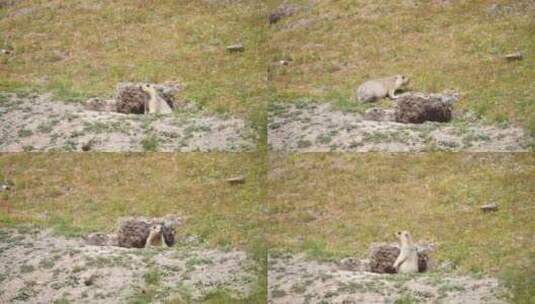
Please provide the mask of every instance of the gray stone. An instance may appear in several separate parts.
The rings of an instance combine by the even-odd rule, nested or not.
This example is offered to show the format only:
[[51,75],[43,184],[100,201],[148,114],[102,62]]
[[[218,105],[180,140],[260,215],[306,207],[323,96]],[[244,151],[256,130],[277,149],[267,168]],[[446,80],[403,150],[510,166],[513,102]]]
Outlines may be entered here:
[[84,237],[85,242],[87,245],[100,246],[112,246],[117,245],[117,240],[115,236],[102,233],[92,233]]
[[117,110],[117,104],[115,100],[104,100],[97,97],[93,98],[91,98],[86,101],[84,105],[84,108],[88,110],[94,111],[109,112],[116,112]]
[[498,211],[499,207],[498,204],[494,203],[490,203],[480,206],[480,208],[481,210],[486,213],[490,212],[494,212]]
[[226,179],[227,182],[232,185],[243,184],[245,183],[245,176],[240,175],[242,176],[237,176]]
[[453,93],[435,94],[429,94],[417,92],[401,94],[396,101],[394,116],[396,122],[405,123],[423,123],[427,121],[442,122],[449,122],[452,118],[453,105],[458,99],[458,95]]
[[363,117],[365,120],[380,121],[394,121],[395,119],[395,111],[391,109],[371,108],[366,111]]
[[339,269],[344,270],[361,272],[365,271],[369,272],[371,270],[370,268],[370,264],[369,260],[361,260],[351,257],[347,258],[345,258],[337,262]]
[[270,24],[274,24],[281,20],[282,19],[290,16],[296,13],[300,8],[299,6],[293,4],[283,3],[272,12],[270,14],[268,18]]
[[231,45],[227,46],[226,50],[232,53],[237,52],[243,52],[245,49],[243,45],[241,44],[233,44],[235,45]]
[[522,60],[523,58],[523,53],[520,51],[516,51],[518,52],[511,53],[504,56],[504,58],[508,61],[515,61]]

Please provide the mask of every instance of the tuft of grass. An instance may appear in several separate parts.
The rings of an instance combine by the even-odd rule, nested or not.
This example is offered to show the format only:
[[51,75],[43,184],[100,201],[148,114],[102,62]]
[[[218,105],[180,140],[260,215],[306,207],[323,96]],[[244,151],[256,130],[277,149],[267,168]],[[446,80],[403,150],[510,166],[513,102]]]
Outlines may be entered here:
[[144,280],[147,285],[157,285],[159,284],[161,280],[162,274],[159,270],[154,268],[155,269],[151,269],[144,274],[143,277]]
[[27,265],[25,264],[20,266],[20,272],[23,273],[28,273],[33,272],[35,271],[35,267],[31,265]]
[[141,143],[144,151],[147,152],[153,152],[157,151],[159,144],[159,142],[158,137],[154,136],[153,134],[142,139]]
[[532,253],[525,261],[526,265],[515,265],[506,269],[501,273],[500,277],[502,281],[512,292],[507,296],[511,303],[520,304],[530,304],[535,298],[535,266],[535,257]]
[[420,303],[421,301],[409,294],[405,293],[399,297],[394,301],[394,304],[411,304]]

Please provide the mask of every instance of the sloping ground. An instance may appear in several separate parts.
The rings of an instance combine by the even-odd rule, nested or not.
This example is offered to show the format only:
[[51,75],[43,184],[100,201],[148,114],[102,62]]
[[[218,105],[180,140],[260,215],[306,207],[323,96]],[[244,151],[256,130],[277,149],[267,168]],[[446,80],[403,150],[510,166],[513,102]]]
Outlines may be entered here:
[[[67,99],[84,100],[93,96],[106,96],[117,83],[126,81],[162,83],[166,81],[177,81],[185,86],[180,98],[194,101],[210,110],[240,116],[254,116],[263,109],[266,63],[266,23],[263,1],[232,1],[210,0],[188,1],[140,1],[121,0],[110,2],[77,0],[65,1],[0,0],[0,49],[10,49],[10,54],[0,54],[0,91],[27,91],[52,92],[62,100]],[[237,43],[243,44],[246,51],[233,53],[227,51],[226,46]]]
[[1,94],[0,99],[0,152],[36,151],[49,151],[53,150],[70,151],[90,150],[112,152],[137,151],[178,151],[182,152],[197,151],[252,151],[255,147],[255,131],[241,119],[219,117],[202,113],[184,113],[163,117],[91,111],[85,110],[81,104],[55,101],[48,95],[18,96],[14,94]]
[[179,243],[175,248],[128,249],[117,247],[102,247],[85,245],[80,239],[70,239],[54,236],[48,231],[25,233],[3,229],[0,233],[0,303],[55,303],[61,301],[71,303],[113,303],[144,300],[151,303],[159,303],[171,299],[178,303],[194,301],[202,298],[211,292],[223,289],[234,298],[246,297],[253,287],[256,281],[254,262],[248,258],[245,252],[237,251],[222,251],[204,248],[193,241]]
[[[278,102],[294,102],[302,99],[329,101],[345,108],[355,107],[350,101],[357,87],[365,81],[400,74],[407,75],[410,79],[409,89],[417,91],[436,92],[452,90],[460,93],[463,97],[457,105],[459,109],[472,112],[486,120],[497,123],[507,122],[522,126],[532,135],[535,131],[535,87],[532,82],[535,77],[534,61],[535,47],[534,32],[535,2],[531,0],[498,0],[472,1],[450,0],[417,1],[409,0],[373,1],[365,0],[287,0],[281,7],[293,13],[271,26],[269,45],[273,50],[273,61],[286,60],[286,65],[273,65],[270,75]],[[505,60],[505,56],[517,51],[523,52],[523,60]]]
[[499,298],[499,294],[503,292],[499,286],[497,280],[492,278],[475,278],[465,275],[433,272],[413,275],[404,275],[398,274],[392,275],[358,271],[343,270],[334,263],[312,261],[300,256],[283,255],[275,257],[271,256],[269,260],[269,303],[273,304],[286,303],[365,303],[370,304],[377,303],[471,303],[475,304],[480,303],[491,304],[506,303]]
[[366,152],[373,151],[400,152],[431,151],[435,150],[481,152],[512,152],[527,151],[529,146],[529,140],[523,129],[511,126],[501,127],[493,125],[487,125],[477,121],[461,121],[449,123],[440,123],[428,122],[421,124],[404,124],[395,122],[364,120],[361,114],[336,110],[329,104],[323,103],[307,103],[285,104],[280,103],[271,105],[268,118],[268,144],[272,150],[282,151],[316,152],[339,151]]

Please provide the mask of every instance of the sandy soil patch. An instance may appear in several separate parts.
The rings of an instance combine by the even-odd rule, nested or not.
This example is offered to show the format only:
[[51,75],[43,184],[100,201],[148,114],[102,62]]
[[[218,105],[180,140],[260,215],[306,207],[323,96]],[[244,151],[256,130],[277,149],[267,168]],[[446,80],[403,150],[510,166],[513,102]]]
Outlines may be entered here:
[[62,300],[71,303],[124,303],[150,293],[158,304],[168,299],[180,298],[186,301],[193,301],[202,297],[212,291],[224,289],[237,298],[246,297],[256,284],[255,265],[244,251],[223,251],[205,248],[196,241],[184,241],[173,248],[129,249],[111,246],[95,246],[87,245],[80,239],[69,239],[53,235],[50,231],[20,233],[15,230],[1,229],[0,236],[0,303],[51,303]]
[[406,124],[389,121],[383,121],[365,120],[361,114],[340,111],[325,103],[311,103],[281,104],[272,105],[268,114],[268,143],[271,150],[280,151],[315,152],[341,151],[364,152],[374,151],[397,152],[412,152],[442,150],[447,151],[492,152],[513,152],[528,151],[529,141],[523,129],[511,126],[501,127],[490,125],[486,125],[480,122],[457,122],[446,123],[428,122],[421,124]]
[[114,152],[141,151],[175,151],[179,152],[202,151],[215,151],[244,152],[254,150],[256,137],[254,130],[242,119],[210,115],[202,112],[192,113],[178,113],[166,116],[148,116],[133,114],[124,114],[112,112],[87,111],[80,103],[55,101],[51,95],[33,95],[21,97],[14,94],[0,93],[0,152],[39,151],[80,151],[84,150]]
[[280,254],[269,258],[268,278],[269,286],[268,302],[273,304],[292,303],[342,303],[346,304],[357,303],[377,304],[382,303],[475,303],[496,304],[505,302],[500,299],[501,290],[496,279],[492,278],[479,278],[451,273],[430,272],[411,275],[393,274],[380,274],[362,271],[345,270],[336,263],[309,260],[300,254],[295,256]]

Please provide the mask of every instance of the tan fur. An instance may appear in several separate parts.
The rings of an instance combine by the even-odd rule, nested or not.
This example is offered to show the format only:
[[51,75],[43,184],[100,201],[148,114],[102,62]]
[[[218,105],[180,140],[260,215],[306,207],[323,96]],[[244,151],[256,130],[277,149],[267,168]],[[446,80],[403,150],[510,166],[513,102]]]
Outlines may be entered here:
[[151,246],[158,246],[165,247],[165,243],[163,239],[162,229],[161,225],[154,225],[150,227],[149,237],[148,235],[148,237],[145,244],[145,248],[147,248]]
[[143,84],[141,88],[144,92],[148,93],[150,97],[149,101],[145,105],[145,114],[149,113],[150,114],[169,114],[173,112],[171,108],[164,99],[160,97],[156,89],[153,85],[149,84]]
[[397,271],[399,273],[418,273],[418,256],[417,247],[413,243],[411,235],[408,231],[402,231],[395,234],[399,237],[401,245],[400,248],[400,253],[393,266]]
[[356,93],[356,99],[361,102],[372,102],[387,97],[394,99],[399,98],[395,93],[396,91],[402,88],[409,83],[409,77],[402,75],[396,75],[394,76],[380,79],[372,80],[367,81],[360,85]]

